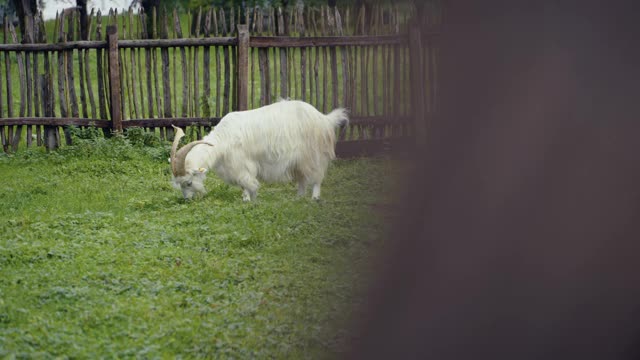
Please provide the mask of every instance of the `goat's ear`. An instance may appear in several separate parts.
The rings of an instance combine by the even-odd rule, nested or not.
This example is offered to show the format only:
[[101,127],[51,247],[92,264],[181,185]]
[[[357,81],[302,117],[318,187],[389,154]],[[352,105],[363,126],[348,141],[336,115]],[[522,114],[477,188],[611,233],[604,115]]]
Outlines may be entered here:
[[196,176],[199,175],[205,175],[208,170],[205,168],[201,168],[203,167],[199,168],[194,170],[192,170],[192,175]]

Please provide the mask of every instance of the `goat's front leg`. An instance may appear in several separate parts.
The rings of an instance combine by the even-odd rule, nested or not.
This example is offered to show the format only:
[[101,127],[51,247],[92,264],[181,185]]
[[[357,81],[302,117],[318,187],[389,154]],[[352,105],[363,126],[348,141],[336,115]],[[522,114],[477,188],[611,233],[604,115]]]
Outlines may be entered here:
[[243,191],[242,196],[243,201],[247,202],[250,201],[251,201],[251,195],[249,191],[245,188]]
[[241,177],[239,184],[243,189],[243,201],[252,201],[256,199],[257,195],[257,191],[259,187],[259,181],[254,177],[250,176],[250,174],[246,174],[246,175]]
[[243,201],[247,202],[252,201],[254,201],[257,197],[257,186],[255,189],[243,188],[243,192],[242,197]]
[[312,199],[314,200],[318,200],[320,199],[321,187],[321,183],[315,183],[314,185],[313,183],[312,194]]

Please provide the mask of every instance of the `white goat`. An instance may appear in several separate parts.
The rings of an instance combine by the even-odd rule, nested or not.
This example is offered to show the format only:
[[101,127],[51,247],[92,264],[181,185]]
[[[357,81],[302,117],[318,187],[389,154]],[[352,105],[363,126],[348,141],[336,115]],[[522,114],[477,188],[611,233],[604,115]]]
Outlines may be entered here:
[[336,128],[349,124],[346,109],[337,108],[326,116],[308,103],[292,100],[282,100],[273,104],[247,111],[232,112],[223,117],[217,126],[202,140],[189,143],[176,152],[179,140],[184,134],[182,129],[175,127],[176,131],[171,153],[171,160],[174,187],[181,189],[185,199],[191,199],[195,194],[205,194],[204,181],[207,170],[212,170],[227,183],[240,186],[243,190],[243,201],[255,200],[261,180],[265,182],[282,182],[297,181],[298,195],[304,196],[308,184],[312,186],[312,198],[317,200],[320,196],[321,184],[330,161],[335,158]]

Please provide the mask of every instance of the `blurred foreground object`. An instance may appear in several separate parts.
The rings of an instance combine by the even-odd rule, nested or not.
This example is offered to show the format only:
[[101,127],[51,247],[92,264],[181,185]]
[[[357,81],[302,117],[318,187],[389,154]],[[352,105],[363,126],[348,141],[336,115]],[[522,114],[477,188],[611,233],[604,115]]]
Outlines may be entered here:
[[399,200],[401,215],[392,227],[378,264],[379,273],[365,301],[365,315],[357,321],[355,338],[345,358],[354,359],[638,359],[640,339],[640,95],[640,52],[636,4],[629,2],[562,1],[445,1],[440,69],[440,117],[429,125],[428,148],[415,156],[415,174],[407,182],[405,197]]

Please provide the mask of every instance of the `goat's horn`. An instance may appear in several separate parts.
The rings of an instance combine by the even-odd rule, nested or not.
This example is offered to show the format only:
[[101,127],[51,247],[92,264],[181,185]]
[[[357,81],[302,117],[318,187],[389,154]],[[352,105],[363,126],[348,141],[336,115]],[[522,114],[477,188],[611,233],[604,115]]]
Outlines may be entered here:
[[172,124],[171,126],[176,130],[172,146],[170,155],[172,172],[173,172],[174,176],[176,176],[178,167],[176,167],[176,159],[175,159],[177,148],[179,144],[181,138],[185,136],[184,132],[181,128],[177,127]]
[[187,155],[192,148],[197,145],[202,144],[206,144],[212,146],[214,145],[206,141],[200,140],[201,141],[196,141],[186,144],[184,147],[180,148],[172,159],[172,168],[176,177],[186,175],[185,160]]

